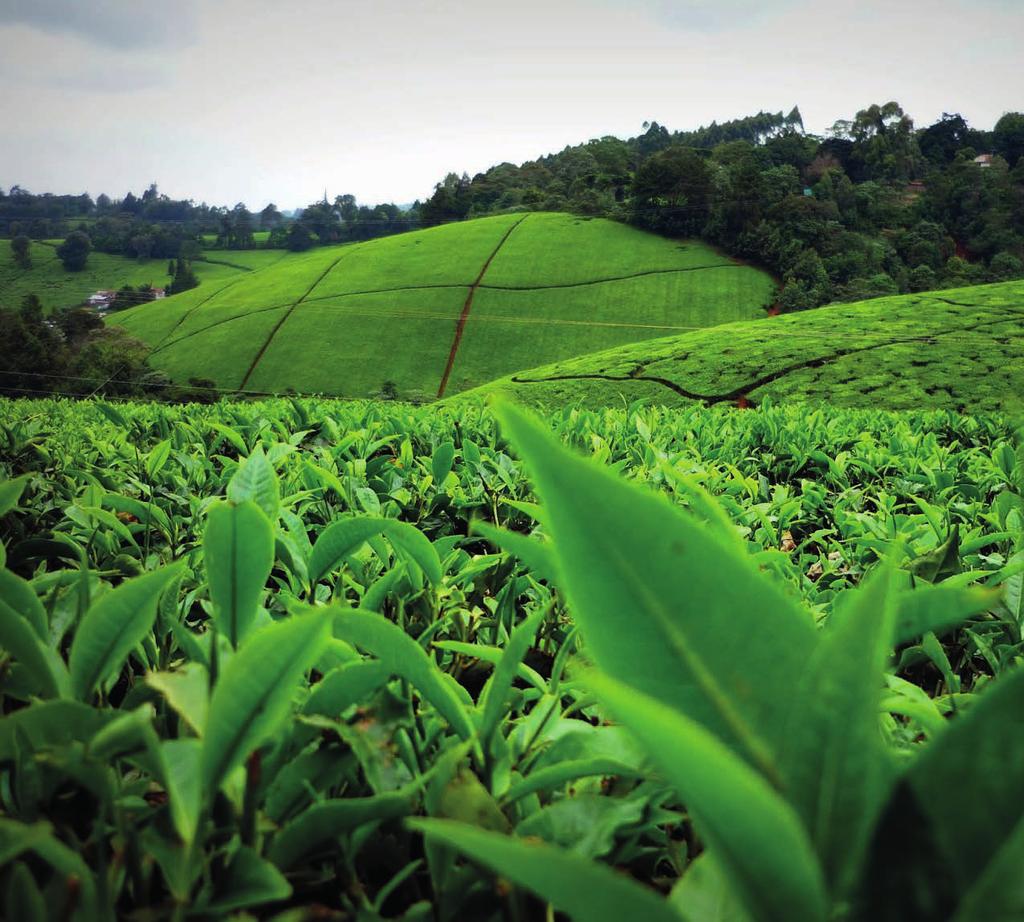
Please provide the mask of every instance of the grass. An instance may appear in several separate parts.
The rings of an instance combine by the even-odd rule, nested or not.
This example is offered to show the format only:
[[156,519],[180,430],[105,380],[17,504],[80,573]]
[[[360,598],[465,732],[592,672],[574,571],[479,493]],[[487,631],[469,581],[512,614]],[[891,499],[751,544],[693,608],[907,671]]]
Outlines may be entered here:
[[[149,283],[156,287],[165,287],[169,281],[166,259],[139,260],[97,252],[90,253],[86,267],[80,272],[70,272],[64,269],[52,245],[34,242],[30,248],[32,267],[26,270],[15,266],[8,241],[0,242],[0,309],[13,309],[18,307],[25,295],[32,293],[38,296],[47,312],[78,305],[99,289],[117,289],[127,284],[134,287]],[[194,269],[202,284],[217,284],[238,275],[240,269],[218,263],[196,263]]]
[[[386,380],[396,383],[400,397],[423,397],[437,394],[452,357],[448,393],[469,388],[518,369],[678,330],[762,316],[775,295],[775,282],[764,272],[736,264],[702,243],[668,240],[609,221],[545,213],[497,216],[297,255],[284,255],[215,291],[190,293],[171,304],[144,307],[118,315],[116,322],[153,346],[152,363],[176,376],[213,378],[225,387],[277,392],[288,389],[351,397],[375,394]],[[271,326],[269,341],[250,338],[265,323],[242,324],[239,318],[269,314],[282,321]],[[210,253],[213,259],[233,259],[237,252]],[[201,340],[213,336],[218,345],[210,350]],[[226,369],[249,369],[233,379]],[[216,333],[227,324],[233,334]],[[242,251],[244,259],[261,251]]]
[[1021,411],[1024,407],[1024,282],[1013,282],[829,306],[810,312],[776,317],[754,323],[742,322],[622,346],[517,373],[462,396],[474,398],[500,391],[530,403],[555,406],[578,400],[594,407],[638,399],[655,400],[664,404],[762,402],[766,399],[820,401],[843,407],[876,406],[894,409],[934,408]]

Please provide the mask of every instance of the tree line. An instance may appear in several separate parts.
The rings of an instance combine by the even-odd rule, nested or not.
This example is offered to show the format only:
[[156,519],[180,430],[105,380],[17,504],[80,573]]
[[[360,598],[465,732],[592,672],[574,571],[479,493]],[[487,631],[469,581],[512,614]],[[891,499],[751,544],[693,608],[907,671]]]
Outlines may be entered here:
[[63,244],[68,269],[83,265],[90,249],[140,258],[197,259],[205,247],[243,249],[261,245],[300,251],[316,246],[367,240],[418,228],[508,211],[555,210],[610,217],[668,236],[698,236],[774,272],[783,282],[780,304],[790,310],[829,302],[1024,276],[1024,113],[1006,113],[990,131],[973,128],[960,114],[948,114],[923,129],[896,102],[872,105],[837,123],[823,136],[806,133],[798,107],[674,132],[656,122],[644,122],[642,133],[626,140],[607,135],[519,165],[504,162],[476,175],[449,173],[426,200],[404,209],[394,204],[360,205],[352,194],[321,199],[288,217],[272,203],[254,214],[241,203],[229,208],[169,199],[153,184],[139,197],[33,195],[17,186],[0,192],[0,234],[11,236],[16,261],[27,259],[27,241],[74,227]]
[[896,102],[868,106],[848,120],[838,120],[824,137],[805,132],[799,111],[765,113],[688,132],[672,132],[656,122],[644,123],[644,133],[625,140],[607,135],[519,165],[503,163],[475,176],[448,174],[418,211],[425,226],[519,209],[565,211],[614,218],[667,236],[700,236],[738,257],[764,265],[782,279],[781,307],[804,309],[828,302],[1009,279],[1024,276],[1024,113],[1006,113],[990,132],[972,128],[960,114],[948,114],[921,130]]

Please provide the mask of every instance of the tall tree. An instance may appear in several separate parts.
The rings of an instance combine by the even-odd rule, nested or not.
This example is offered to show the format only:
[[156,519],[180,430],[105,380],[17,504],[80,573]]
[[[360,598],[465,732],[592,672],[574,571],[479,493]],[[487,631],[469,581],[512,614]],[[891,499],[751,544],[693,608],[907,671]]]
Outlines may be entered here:
[[58,246],[56,252],[66,270],[71,271],[80,271],[85,268],[92,245],[89,237],[83,231],[75,231],[68,235],[62,244]]
[[993,131],[993,144],[995,151],[1005,158],[1011,166],[1016,165],[1022,156],[1024,158],[1024,113],[1018,112],[1008,112],[999,119]]
[[17,235],[11,241],[11,249],[13,258],[17,267],[21,269],[30,269],[32,264],[30,252],[30,239],[24,235]]

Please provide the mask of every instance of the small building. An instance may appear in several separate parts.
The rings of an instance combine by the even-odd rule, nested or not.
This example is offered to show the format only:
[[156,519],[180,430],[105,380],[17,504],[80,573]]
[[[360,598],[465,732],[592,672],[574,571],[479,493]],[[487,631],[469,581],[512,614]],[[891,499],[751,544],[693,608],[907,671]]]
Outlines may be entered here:
[[113,303],[118,293],[114,290],[99,290],[88,298],[86,302],[89,307],[99,310],[104,310],[109,308]]
[[989,153],[981,153],[972,161],[981,168],[989,168],[992,166],[993,154]]
[[158,299],[162,299],[166,297],[166,292],[165,288],[152,288],[153,298],[154,300]]

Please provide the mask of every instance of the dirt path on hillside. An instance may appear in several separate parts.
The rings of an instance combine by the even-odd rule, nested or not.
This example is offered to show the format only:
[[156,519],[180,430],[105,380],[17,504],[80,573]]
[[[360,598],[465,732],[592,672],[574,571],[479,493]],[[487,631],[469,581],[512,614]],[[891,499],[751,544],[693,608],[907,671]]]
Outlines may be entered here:
[[439,399],[443,397],[452,371],[462,337],[472,306],[475,294],[493,260],[511,235],[513,231],[521,225],[529,215],[525,215],[509,227],[496,246],[484,263],[478,275],[469,290],[457,323],[453,341],[437,393]]
[[271,331],[266,340],[254,358],[240,384],[238,389],[244,389],[262,358],[276,335],[285,322],[292,314],[298,305],[304,302],[307,298],[323,280],[351,250],[348,250],[328,265],[301,297],[290,305]]

